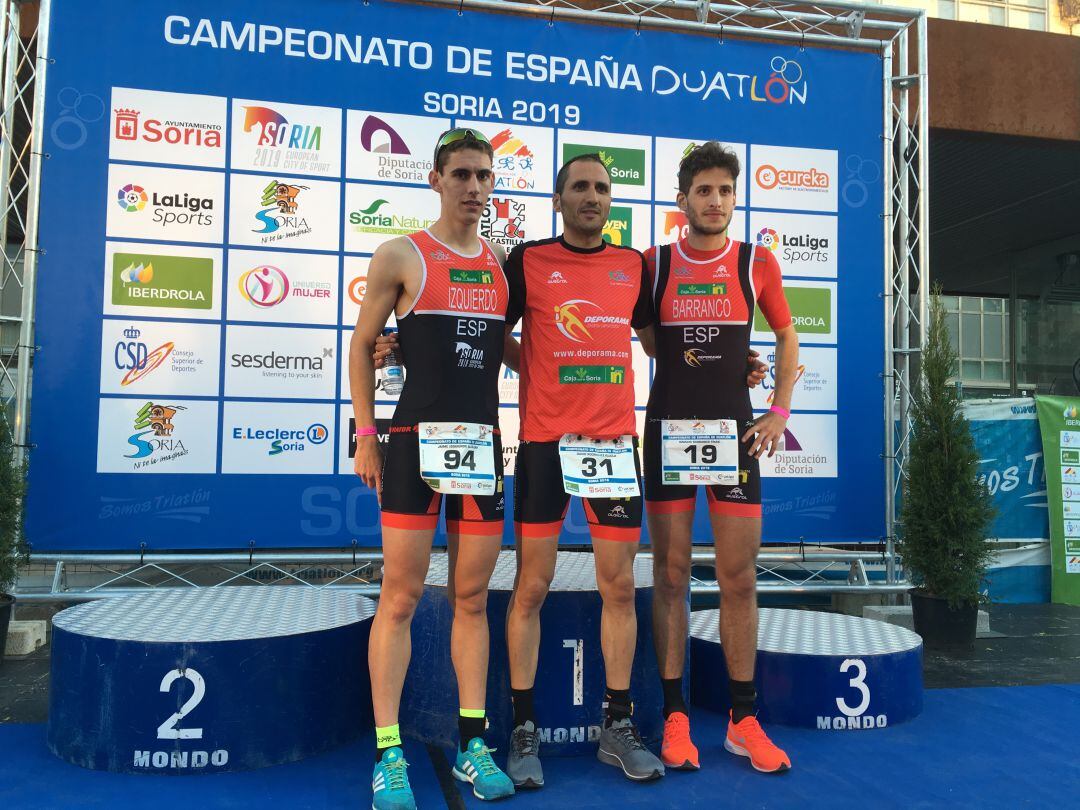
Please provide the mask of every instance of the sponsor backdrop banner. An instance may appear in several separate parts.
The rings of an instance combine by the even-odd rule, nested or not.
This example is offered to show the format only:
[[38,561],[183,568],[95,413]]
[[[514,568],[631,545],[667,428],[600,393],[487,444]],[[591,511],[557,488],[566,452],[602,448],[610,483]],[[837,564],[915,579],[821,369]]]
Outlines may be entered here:
[[[388,238],[428,226],[438,215],[438,197],[425,186],[434,139],[445,127],[467,124],[488,133],[495,150],[496,187],[480,226],[486,238],[508,247],[560,231],[549,201],[558,167],[568,156],[598,151],[613,174],[615,199],[604,238],[641,249],[679,239],[688,226],[675,204],[677,162],[690,145],[712,138],[726,142],[743,160],[731,237],[755,242],[779,259],[802,344],[793,415],[780,453],[764,463],[765,538],[774,541],[877,541],[883,533],[882,404],[881,64],[877,56],[564,23],[382,2],[121,2],[54,0],[42,196],[38,334],[31,427],[33,443],[28,529],[36,550],[221,548],[376,545],[380,542],[376,498],[353,474],[347,354],[372,252]],[[516,375],[504,370],[500,387],[507,472],[513,475],[518,421]],[[641,424],[653,368],[637,346],[633,363]],[[754,320],[753,343],[773,366],[772,334],[759,316]],[[583,515],[575,505],[563,539],[587,542]],[[377,414],[384,433],[396,401],[379,392]],[[772,373],[752,397],[756,411],[769,408]],[[701,511],[695,533],[707,539],[707,517]]]
[[1070,397],[1036,396],[1036,403],[1046,463],[1046,477],[1049,507],[1049,521],[1051,545],[1051,602],[1080,605],[1080,398]]
[[965,401],[963,407],[980,459],[980,478],[993,498],[997,513],[987,535],[992,538],[1021,540],[1049,539],[1047,476],[1034,398],[1024,397]]

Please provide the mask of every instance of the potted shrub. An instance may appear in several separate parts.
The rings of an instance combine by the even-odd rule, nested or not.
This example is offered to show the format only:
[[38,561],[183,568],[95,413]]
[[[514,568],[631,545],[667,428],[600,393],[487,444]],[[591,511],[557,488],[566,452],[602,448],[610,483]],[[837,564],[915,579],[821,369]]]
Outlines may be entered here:
[[6,425],[0,422],[0,662],[2,662],[14,600],[7,592],[12,588],[18,576],[18,568],[26,560],[26,548],[22,534],[22,510],[25,487],[25,476],[23,466],[15,462],[11,437]]
[[927,647],[973,647],[981,586],[992,552],[985,535],[995,511],[989,494],[978,480],[978,455],[954,385],[949,384],[957,369],[957,357],[949,340],[939,286],[932,294],[926,343],[912,398],[912,432],[898,533],[904,566],[916,588],[911,593],[914,626]]

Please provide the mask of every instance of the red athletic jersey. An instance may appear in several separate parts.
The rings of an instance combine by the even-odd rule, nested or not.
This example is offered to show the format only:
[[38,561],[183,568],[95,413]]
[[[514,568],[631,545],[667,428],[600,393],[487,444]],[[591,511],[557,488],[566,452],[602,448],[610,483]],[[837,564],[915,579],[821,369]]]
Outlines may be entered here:
[[511,294],[506,321],[509,326],[522,319],[519,409],[522,441],[554,441],[571,432],[594,438],[611,438],[621,435],[636,435],[634,384],[631,350],[631,327],[641,329],[653,320],[650,291],[641,254],[632,249],[605,243],[594,249],[575,248],[560,238],[524,243],[513,250],[504,265]]
[[498,425],[498,383],[504,344],[504,318],[508,301],[507,284],[496,256],[484,240],[476,256],[461,256],[424,230],[407,236],[422,264],[421,290],[407,313],[397,319],[400,345],[406,370],[405,385],[393,418],[396,425],[414,425],[420,421],[473,421]]
[[745,384],[747,354],[755,303],[775,331],[791,325],[791,314],[783,292],[780,268],[773,254],[767,249],[729,239],[720,251],[696,251],[684,240],[672,245],[650,248],[645,258],[657,314],[655,376],[650,393],[648,419],[726,418],[747,419],[751,414],[749,392]]

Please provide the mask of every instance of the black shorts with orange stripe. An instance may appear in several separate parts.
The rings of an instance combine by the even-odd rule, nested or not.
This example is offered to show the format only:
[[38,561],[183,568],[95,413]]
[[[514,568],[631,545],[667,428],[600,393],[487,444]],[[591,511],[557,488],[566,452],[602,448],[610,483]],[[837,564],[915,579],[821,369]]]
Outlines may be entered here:
[[[440,508],[444,496],[434,491],[425,483],[420,474],[419,444],[416,427],[393,425],[385,450],[383,466],[383,489],[381,498],[382,526],[392,528],[434,530],[438,523]],[[497,430],[494,437],[494,454],[496,481],[496,493],[490,496],[445,495],[447,533],[490,536],[502,534],[505,511],[505,502],[501,440]]]
[[[644,437],[645,489],[646,509],[650,514],[659,514],[694,511],[698,486],[664,484],[662,478],[661,431],[661,420],[649,418],[646,422]],[[705,485],[706,493],[710,512],[727,516],[760,518],[762,514],[761,505],[761,490],[759,460],[749,455],[749,444],[742,442],[740,435],[739,448],[739,483],[735,485]],[[752,424],[752,420],[738,420],[743,431]]]
[[[557,441],[543,442],[522,441],[519,446],[516,461],[514,483],[515,525],[522,538],[558,536],[569,506],[570,496],[564,489]],[[632,498],[583,498],[582,502],[592,538],[631,542],[639,542],[642,517],[642,499],[640,495]],[[635,438],[635,466],[640,480],[641,469]]]

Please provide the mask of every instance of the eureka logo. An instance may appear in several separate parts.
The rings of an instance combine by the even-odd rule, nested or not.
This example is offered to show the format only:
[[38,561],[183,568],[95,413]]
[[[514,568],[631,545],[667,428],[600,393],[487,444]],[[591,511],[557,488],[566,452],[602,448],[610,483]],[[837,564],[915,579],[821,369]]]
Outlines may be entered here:
[[563,163],[575,157],[587,154],[594,154],[598,155],[610,174],[613,183],[634,186],[645,186],[646,151],[641,149],[568,143],[563,146]]

